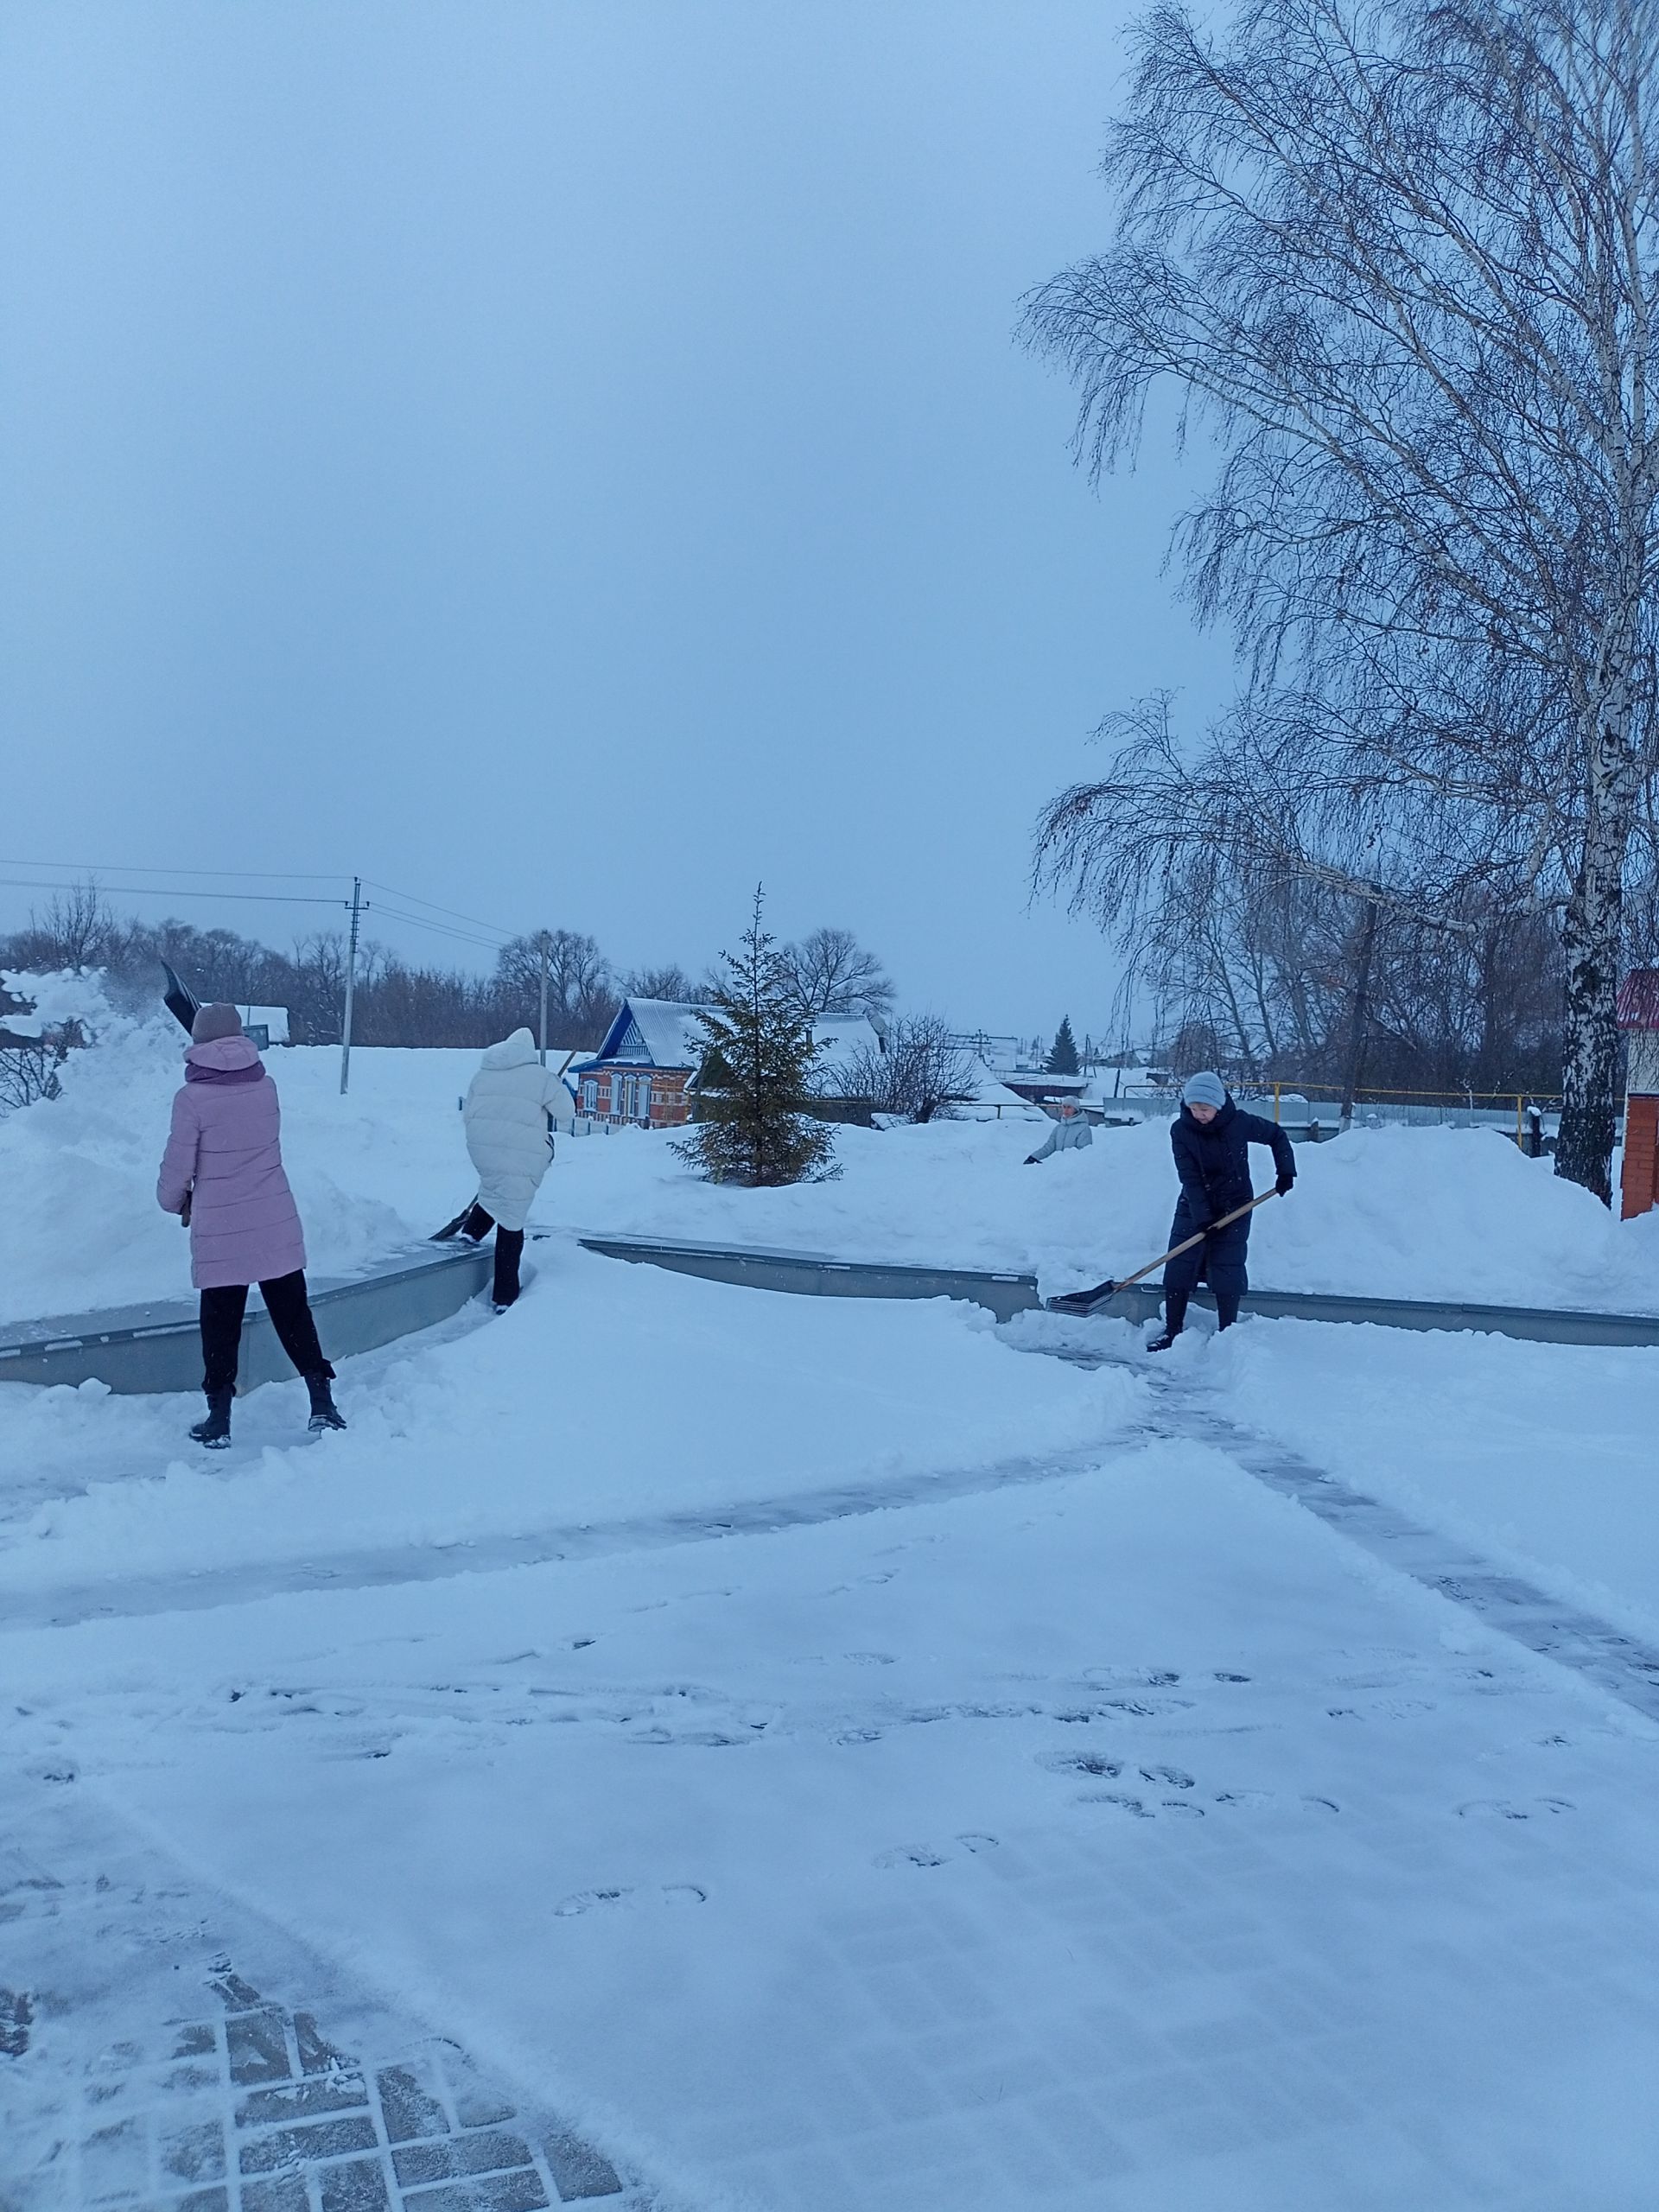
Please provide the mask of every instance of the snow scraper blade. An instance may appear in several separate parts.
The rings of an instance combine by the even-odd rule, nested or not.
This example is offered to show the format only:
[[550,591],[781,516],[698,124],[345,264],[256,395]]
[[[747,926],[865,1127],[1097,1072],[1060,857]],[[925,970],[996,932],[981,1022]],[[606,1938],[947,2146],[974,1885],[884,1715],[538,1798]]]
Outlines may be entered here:
[[1046,1301],[1046,1311],[1075,1316],[1090,1316],[1119,1292],[1128,1289],[1163,1267],[1170,1260],[1203,1243],[1205,1237],[1248,1215],[1278,1194],[1276,1188],[1261,1193],[1172,1248],[1122,1281],[1109,1279],[1092,1288],[1057,1296]]
[[1093,1313],[1099,1306],[1107,1302],[1120,1287],[1115,1280],[1108,1280],[1090,1288],[1055,1296],[1046,1301],[1046,1310],[1055,1313],[1085,1317]]
[[200,1007],[200,1003],[169,964],[163,961],[161,964],[166,985],[162,1002],[188,1034],[191,1031],[194,1017]]

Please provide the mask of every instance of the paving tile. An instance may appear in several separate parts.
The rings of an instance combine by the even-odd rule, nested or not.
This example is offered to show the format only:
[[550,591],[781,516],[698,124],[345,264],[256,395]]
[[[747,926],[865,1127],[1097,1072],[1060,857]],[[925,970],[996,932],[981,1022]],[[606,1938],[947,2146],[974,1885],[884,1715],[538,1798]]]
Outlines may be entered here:
[[532,2156],[528,2144],[522,2137],[493,2131],[454,2135],[446,2139],[397,2147],[392,2152],[393,2167],[401,2187],[407,2189],[444,2179],[480,2174],[529,2164]]
[[245,2175],[270,2174],[282,2168],[361,2151],[378,2149],[378,2140],[372,2120],[366,2116],[349,2116],[296,2126],[277,2128],[248,2138],[239,2145],[239,2171]]
[[543,2212],[550,2203],[540,2177],[532,2167],[514,2171],[446,2183],[404,2195],[404,2212]]
[[303,2179],[296,2176],[286,2176],[275,2180],[243,2183],[240,2191],[240,2212],[310,2212],[309,2199]]
[[569,2130],[559,2130],[544,2136],[542,2150],[562,2202],[569,2202],[596,2199],[620,2193],[623,2184],[609,2161],[587,2140]]
[[314,2015],[301,2010],[293,2015],[296,2044],[302,2072],[308,2075],[323,2073],[351,2065],[349,2059],[321,2035]]
[[188,2126],[161,2128],[157,2152],[158,2171],[164,2177],[188,2183],[209,2183],[221,2179],[226,2171],[223,2127],[218,2120],[206,2120]]
[[323,2166],[317,2177],[322,2212],[389,2212],[391,2200],[383,2165],[379,2158],[365,2158]]
[[360,2072],[340,2071],[251,2092],[239,2100],[236,2107],[236,2123],[242,2128],[300,2121],[369,2105],[367,2085]]
[[232,2080],[239,2086],[249,2086],[289,2078],[291,2071],[282,2014],[270,2008],[259,2012],[232,2016],[226,2023],[226,2037]]
[[392,2143],[410,2142],[449,2134],[449,2120],[441,2103],[420,2081],[412,2068],[399,2066],[382,2069],[376,2075],[376,2085],[388,2137]]
[[148,2187],[148,2135],[142,2120],[130,2119],[92,2133],[82,2141],[80,2164],[82,2193],[90,2205],[117,2196],[135,2194]]

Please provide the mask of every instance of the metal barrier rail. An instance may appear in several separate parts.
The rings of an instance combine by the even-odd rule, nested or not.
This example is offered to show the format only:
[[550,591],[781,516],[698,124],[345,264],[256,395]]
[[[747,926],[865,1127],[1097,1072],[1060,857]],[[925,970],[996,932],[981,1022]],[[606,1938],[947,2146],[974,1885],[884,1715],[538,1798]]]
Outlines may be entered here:
[[[680,1239],[585,1236],[579,1240],[586,1249],[621,1260],[648,1263],[709,1280],[798,1294],[887,1298],[955,1297],[986,1306],[1001,1320],[1043,1307],[1035,1275],[1016,1271],[983,1271],[839,1260],[824,1255],[761,1248],[734,1248]],[[1495,1333],[1529,1341],[1630,1347],[1659,1347],[1659,1315],[1625,1314],[1455,1301],[1409,1300],[1353,1294],[1258,1291],[1247,1294],[1243,1310],[1266,1318],[1290,1318],[1408,1329]],[[1106,1316],[1144,1323],[1161,1311],[1161,1291],[1147,1283],[1120,1294],[1098,1311]],[[1200,1289],[1196,1302],[1213,1307],[1211,1294]]]
[[[124,1395],[197,1390],[202,1381],[198,1310],[193,1300],[175,1300],[21,1324],[0,1324],[0,1382],[72,1386],[94,1379]],[[393,1254],[359,1277],[320,1280],[309,1287],[325,1352],[334,1361],[379,1347],[451,1316],[489,1281],[493,1260],[488,1249],[423,1244]],[[242,1339],[239,1387],[243,1392],[294,1373],[261,1303],[251,1299]]]

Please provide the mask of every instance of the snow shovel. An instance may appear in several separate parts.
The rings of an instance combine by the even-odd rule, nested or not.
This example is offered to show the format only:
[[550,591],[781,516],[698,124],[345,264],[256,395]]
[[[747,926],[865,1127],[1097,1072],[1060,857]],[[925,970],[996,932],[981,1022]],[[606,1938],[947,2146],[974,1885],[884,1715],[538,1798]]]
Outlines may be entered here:
[[200,1003],[169,964],[163,961],[161,964],[166,985],[162,1002],[188,1034],[191,1031],[194,1017],[200,1008]]
[[471,1215],[478,1201],[476,1195],[450,1222],[439,1230],[433,1233],[429,1241],[437,1242],[452,1240],[459,1236],[463,1225]]
[[1266,1191],[1163,1254],[1126,1279],[1109,1279],[1090,1288],[1046,1300],[1046,1311],[1075,1316],[1089,1316],[1116,1294],[1142,1281],[1172,1259],[1202,1242],[1205,1236],[1236,1222],[1278,1194],[1276,1188]]

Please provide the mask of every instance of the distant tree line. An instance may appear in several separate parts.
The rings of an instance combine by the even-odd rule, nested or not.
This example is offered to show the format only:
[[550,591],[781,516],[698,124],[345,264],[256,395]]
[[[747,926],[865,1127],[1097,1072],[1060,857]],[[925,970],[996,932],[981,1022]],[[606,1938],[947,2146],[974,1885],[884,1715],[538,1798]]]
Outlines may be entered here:
[[[518,936],[503,945],[490,972],[480,974],[410,960],[372,941],[359,943],[353,1005],[353,1041],[363,1046],[480,1048],[520,1026],[537,1029],[544,943],[549,1046],[562,1050],[595,1050],[626,995],[702,1003],[714,987],[672,960],[644,969],[618,969],[590,934],[562,926]],[[55,895],[22,929],[0,938],[0,968],[34,971],[103,969],[115,997],[133,1006],[159,1001],[161,962],[170,963],[199,999],[285,1007],[296,1043],[329,1044],[340,1040],[348,944],[340,929],[311,933],[286,953],[225,928],[203,928],[173,918],[152,924],[117,913],[92,882]],[[882,1025],[890,1013],[894,990],[880,962],[849,930],[824,926],[778,950],[782,973],[804,1016],[861,1014]]]

